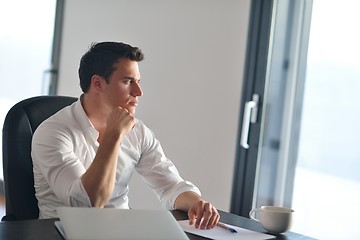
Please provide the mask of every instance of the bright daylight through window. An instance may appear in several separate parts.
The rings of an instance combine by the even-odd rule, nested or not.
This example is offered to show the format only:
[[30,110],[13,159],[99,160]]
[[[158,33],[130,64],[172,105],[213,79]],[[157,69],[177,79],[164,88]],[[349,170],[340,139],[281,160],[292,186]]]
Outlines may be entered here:
[[356,239],[360,234],[360,229],[358,225],[358,219],[360,212],[360,160],[360,150],[359,146],[360,138],[360,96],[358,92],[360,88],[360,33],[357,29],[360,18],[358,11],[360,7],[360,2],[356,0],[339,1],[335,0],[314,0],[313,5],[307,65],[307,70],[298,161],[295,178],[293,202],[293,208],[297,210],[296,219],[293,230],[320,239],[351,239]]

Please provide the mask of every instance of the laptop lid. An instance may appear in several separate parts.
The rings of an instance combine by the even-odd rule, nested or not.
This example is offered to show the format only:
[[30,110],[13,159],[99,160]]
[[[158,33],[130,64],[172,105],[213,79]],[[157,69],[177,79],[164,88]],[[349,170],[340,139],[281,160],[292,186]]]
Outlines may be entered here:
[[60,220],[54,224],[63,235],[65,239],[83,240],[116,239],[147,239],[166,240],[171,239],[178,240],[189,239],[176,220],[169,211],[165,210],[114,209],[108,208],[103,209],[97,208],[58,207],[57,210]]

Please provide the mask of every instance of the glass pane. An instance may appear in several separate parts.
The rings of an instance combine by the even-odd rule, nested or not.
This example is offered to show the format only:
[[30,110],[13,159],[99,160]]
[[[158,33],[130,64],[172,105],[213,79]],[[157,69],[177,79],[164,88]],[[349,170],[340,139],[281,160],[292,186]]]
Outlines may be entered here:
[[263,107],[260,136],[257,164],[255,191],[253,202],[253,207],[259,207],[264,205],[291,206],[291,198],[287,193],[292,191],[293,175],[294,165],[296,161],[296,157],[289,157],[297,151],[291,149],[291,143],[296,136],[291,129],[298,125],[292,122],[298,114],[294,103],[302,97],[302,86],[304,79],[298,72],[302,71],[304,63],[300,61],[306,55],[307,49],[307,44],[300,44],[301,41],[308,41],[309,21],[310,21],[308,12],[311,12],[311,2],[305,1],[280,0],[275,2],[273,12],[271,39],[269,45],[269,51],[266,82],[264,88]]
[[[52,44],[53,38],[56,0],[34,0],[30,1],[26,0],[0,0],[0,84],[3,89],[0,94],[0,125],[3,126],[3,122],[7,112],[17,102],[25,98],[48,93],[43,90],[44,71],[50,68]],[[0,180],[3,179],[2,161],[0,161]],[[2,146],[2,138],[0,138],[0,146]],[[2,157],[2,148],[0,148],[0,153]]]
[[293,199],[293,208],[297,211],[293,230],[320,239],[353,239],[360,235],[360,231],[358,218],[360,213],[360,150],[359,146],[360,138],[360,96],[358,92],[360,88],[360,44],[360,35],[358,30],[360,1],[354,0],[336,1],[332,0],[315,0],[313,4],[312,19],[309,44],[308,62],[299,148],[298,163],[296,169]]
[[[270,205],[290,206],[295,209],[293,231],[319,239],[353,239],[360,234],[357,218],[360,214],[360,160],[360,149],[357,145],[360,141],[360,96],[358,92],[360,85],[360,45],[360,35],[358,29],[360,1],[354,0],[337,1],[333,0],[299,1],[279,0],[275,2],[272,41],[270,41],[267,74],[263,103],[262,126],[260,136],[256,185],[253,206]],[[311,12],[311,29],[308,29],[310,18]],[[307,3],[312,4],[312,9]]]

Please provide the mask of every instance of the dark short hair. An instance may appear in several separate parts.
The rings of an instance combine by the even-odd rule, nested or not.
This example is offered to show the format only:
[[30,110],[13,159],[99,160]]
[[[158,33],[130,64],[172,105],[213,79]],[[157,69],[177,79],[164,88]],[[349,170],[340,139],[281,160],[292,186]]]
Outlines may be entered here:
[[91,79],[93,75],[98,75],[104,78],[108,82],[109,78],[115,69],[114,65],[121,59],[125,58],[129,60],[138,62],[144,60],[144,55],[140,49],[124,43],[120,42],[102,42],[98,43],[92,43],[90,48],[82,57],[80,61],[80,65],[78,70],[80,81],[80,86],[83,92],[85,93],[90,89]]

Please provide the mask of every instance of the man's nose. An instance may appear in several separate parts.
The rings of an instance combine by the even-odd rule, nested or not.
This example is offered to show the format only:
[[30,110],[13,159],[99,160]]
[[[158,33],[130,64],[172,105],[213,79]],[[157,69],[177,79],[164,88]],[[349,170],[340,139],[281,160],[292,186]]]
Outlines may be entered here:
[[142,96],[143,94],[142,90],[140,86],[139,82],[134,81],[133,84],[132,91],[132,95],[135,96]]

